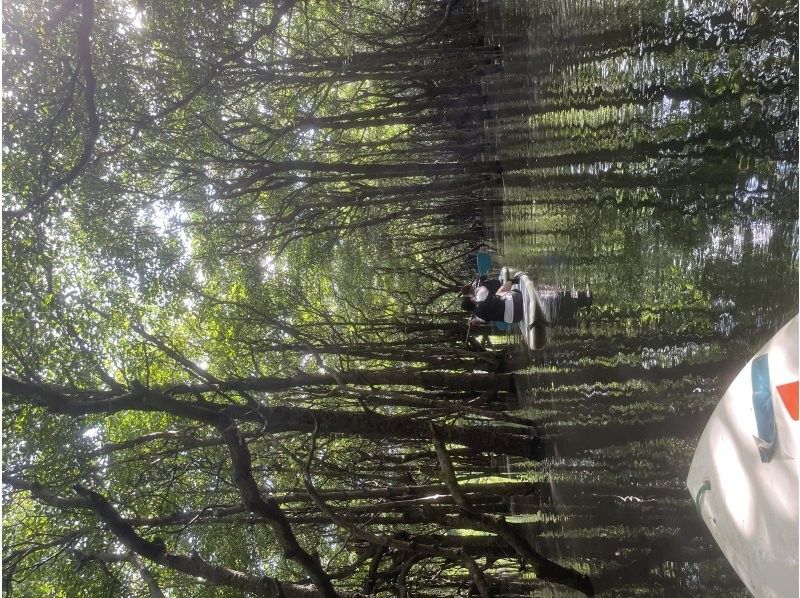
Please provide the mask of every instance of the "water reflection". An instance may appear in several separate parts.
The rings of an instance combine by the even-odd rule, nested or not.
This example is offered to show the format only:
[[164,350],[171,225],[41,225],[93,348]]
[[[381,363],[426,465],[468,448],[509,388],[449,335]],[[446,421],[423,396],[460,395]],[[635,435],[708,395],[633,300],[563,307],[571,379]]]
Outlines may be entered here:
[[[559,456],[528,468],[529,475],[553,483],[549,506],[516,507],[558,515],[538,539],[546,553],[591,570],[600,583],[609,566],[638,553],[646,562],[625,581],[633,595],[638,587],[683,594],[747,595],[697,518],[683,483],[698,434],[727,384],[757,348],[796,313],[798,297],[797,166],[797,7],[796,2],[612,0],[588,3],[577,0],[507,0],[482,4],[490,28],[489,42],[503,47],[504,70],[483,83],[495,118],[486,132],[503,164],[502,249],[507,262],[558,288],[593,288],[592,307],[576,313],[576,327],[553,328],[550,344],[535,366],[519,375],[522,401],[541,424],[541,433],[559,438]],[[602,548],[614,537],[615,550]]]

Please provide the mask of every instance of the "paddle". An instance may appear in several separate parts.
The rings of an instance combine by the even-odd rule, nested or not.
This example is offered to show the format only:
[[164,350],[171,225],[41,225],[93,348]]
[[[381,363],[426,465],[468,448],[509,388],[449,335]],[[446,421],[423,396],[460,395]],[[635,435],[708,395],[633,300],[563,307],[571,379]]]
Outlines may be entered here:
[[479,276],[487,276],[491,267],[491,256],[488,251],[483,250],[479,250],[476,255],[476,263],[477,269]]

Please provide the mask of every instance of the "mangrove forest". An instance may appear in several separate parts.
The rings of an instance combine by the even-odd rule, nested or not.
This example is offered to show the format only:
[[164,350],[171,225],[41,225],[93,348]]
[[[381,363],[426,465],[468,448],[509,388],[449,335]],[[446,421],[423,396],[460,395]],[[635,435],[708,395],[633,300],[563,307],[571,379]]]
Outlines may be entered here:
[[[697,440],[725,389],[756,351],[798,312],[798,8],[795,0],[263,0],[9,0],[3,3],[2,441],[3,593],[10,597],[164,597],[385,598],[589,596],[748,596],[699,514],[685,481]],[[537,347],[525,345],[519,332],[476,321],[458,305],[463,286],[475,278],[479,257],[490,259],[490,279],[504,266],[525,272],[537,286],[548,318]]]

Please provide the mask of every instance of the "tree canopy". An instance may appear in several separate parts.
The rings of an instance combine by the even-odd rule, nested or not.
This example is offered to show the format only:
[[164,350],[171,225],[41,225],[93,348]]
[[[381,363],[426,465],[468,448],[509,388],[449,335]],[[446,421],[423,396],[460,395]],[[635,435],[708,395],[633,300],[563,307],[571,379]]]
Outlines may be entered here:
[[476,77],[495,64],[496,48],[485,45],[467,6],[450,3],[171,2],[135,5],[84,0],[64,3],[8,3],[3,7],[7,42],[4,138],[4,383],[5,585],[9,592],[93,595],[104,591],[132,595],[356,595],[416,586],[439,571],[432,593],[471,587],[486,596],[492,584],[483,553],[445,542],[446,529],[500,534],[543,578],[586,587],[585,576],[542,557],[510,526],[472,509],[474,499],[502,502],[502,489],[477,472],[457,483],[453,462],[469,471],[481,452],[540,453],[539,440],[527,436],[527,421],[464,403],[461,395],[511,386],[510,378],[496,377],[497,358],[462,350],[464,326],[447,296],[468,273],[468,254],[483,232],[474,216],[497,172],[493,161],[483,160],[482,101]]
[[[758,312],[731,336],[718,330],[729,304],[698,287],[679,265],[612,269],[630,254],[645,254],[636,210],[675,211],[689,217],[730,200],[731,169],[745,138],[756,148],[748,177],[767,176],[796,154],[796,136],[784,135],[770,105],[753,117],[750,98],[788,93],[781,77],[760,82],[709,67],[704,78],[634,84],[626,67],[595,67],[591,57],[609,61],[684,38],[665,52],[664,64],[684,64],[716,39],[698,34],[706,20],[690,11],[663,24],[660,4],[630,29],[584,5],[580,16],[598,30],[573,31],[545,1],[520,7],[460,1],[218,0],[123,3],[116,0],[13,1],[4,3],[3,238],[3,585],[8,595],[124,596],[517,596],[554,591],[646,593],[655,578],[667,591],[737,591],[675,474],[725,377],[751,347]],[[476,340],[455,304],[455,293],[472,274],[475,250],[492,239],[505,210],[505,237],[537,235],[537,260],[575,260],[578,269],[615,275],[641,291],[635,303],[614,297],[594,305],[543,359],[508,347],[482,327]],[[703,104],[697,124],[641,107],[670,96]],[[785,189],[771,186],[755,209],[796,223],[796,208],[786,208]],[[745,33],[731,44],[758,44],[769,31],[758,18],[747,26]],[[565,60],[536,45],[547,36],[572,40]],[[536,16],[542,38],[512,31],[521,14]],[[658,233],[674,244],[690,231],[665,219]],[[642,283],[642,273],[658,275],[667,298]],[[613,125],[623,111],[634,125],[623,135]],[[597,247],[574,231],[601,228]],[[555,484],[570,496],[558,510],[552,501]],[[577,258],[559,246],[564,230],[578,250]],[[524,411],[515,409],[517,391],[533,397]],[[554,537],[580,548],[561,554]],[[725,102],[741,96],[744,108],[731,112]],[[796,253],[796,234],[779,255]],[[731,113],[747,125],[728,130]],[[509,372],[535,361],[524,377]],[[778,53],[776,71],[792,61]],[[647,115],[663,124],[655,136]]]

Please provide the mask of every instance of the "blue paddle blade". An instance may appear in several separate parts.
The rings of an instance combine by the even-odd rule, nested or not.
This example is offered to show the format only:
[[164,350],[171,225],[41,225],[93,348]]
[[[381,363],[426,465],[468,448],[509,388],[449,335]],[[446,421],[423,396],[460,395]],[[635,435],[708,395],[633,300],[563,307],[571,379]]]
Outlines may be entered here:
[[491,266],[491,255],[487,252],[482,251],[477,253],[476,257],[477,269],[479,275],[483,276],[487,275]]
[[752,402],[757,426],[758,436],[754,438],[759,451],[762,463],[769,463],[774,452],[775,438],[775,420],[772,399],[768,360],[768,355],[763,355],[753,360],[751,368],[752,390]]
[[505,322],[506,321],[494,321],[493,323],[495,327],[498,331],[505,331],[509,330],[511,326],[510,324]]

